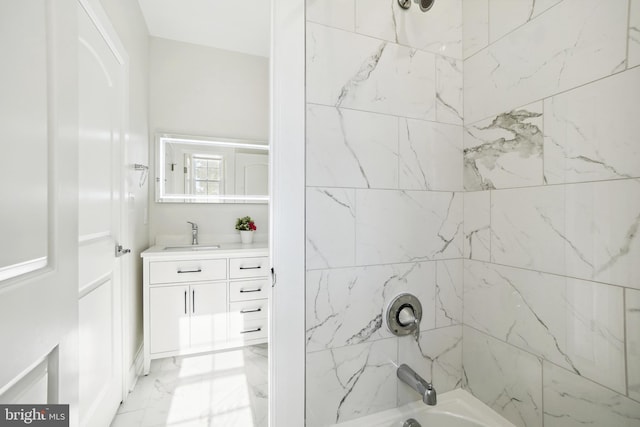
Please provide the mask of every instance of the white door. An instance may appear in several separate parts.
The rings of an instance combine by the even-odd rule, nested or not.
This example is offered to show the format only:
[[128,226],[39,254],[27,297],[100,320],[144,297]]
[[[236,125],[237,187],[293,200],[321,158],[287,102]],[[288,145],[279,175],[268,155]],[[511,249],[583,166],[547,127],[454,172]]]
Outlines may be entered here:
[[123,86],[125,73],[123,64],[99,28],[107,24],[96,19],[95,2],[81,2],[83,7],[78,7],[78,55],[79,149],[78,160],[79,182],[78,235],[79,275],[79,350],[80,359],[79,398],[80,424],[84,426],[109,426],[122,398],[123,365],[122,346],[122,328],[121,263],[115,249],[121,237],[122,183],[124,116],[125,103]]
[[235,184],[236,186],[234,194],[251,196],[262,195],[268,195],[269,185],[269,168],[268,164],[269,160],[268,154],[257,154],[237,153],[235,161]]
[[0,169],[0,402],[63,403],[71,405],[71,425],[77,425],[77,314],[77,183],[76,24],[76,0],[0,0],[0,51],[3,57],[0,72],[0,127],[2,131]]

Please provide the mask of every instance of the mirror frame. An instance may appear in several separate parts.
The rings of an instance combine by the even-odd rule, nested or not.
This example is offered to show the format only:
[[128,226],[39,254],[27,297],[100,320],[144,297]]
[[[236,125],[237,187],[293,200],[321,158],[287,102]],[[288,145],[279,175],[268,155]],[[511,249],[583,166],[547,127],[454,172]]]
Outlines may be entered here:
[[238,148],[268,152],[269,154],[270,148],[267,141],[242,139],[210,137],[192,136],[181,135],[165,133],[158,133],[156,136],[156,156],[155,199],[156,203],[257,203],[259,204],[268,203],[270,199],[270,195],[255,195],[251,196],[233,195],[209,196],[202,196],[187,194],[171,194],[169,195],[165,193],[165,181],[163,178],[165,175],[165,143],[170,142],[176,142],[187,143],[192,145],[217,146],[228,148]]

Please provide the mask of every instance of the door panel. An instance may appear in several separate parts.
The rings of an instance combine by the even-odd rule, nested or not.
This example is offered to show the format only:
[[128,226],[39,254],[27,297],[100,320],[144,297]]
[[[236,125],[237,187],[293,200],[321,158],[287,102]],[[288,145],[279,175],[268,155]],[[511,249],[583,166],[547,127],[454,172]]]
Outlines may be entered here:
[[150,328],[151,334],[150,341],[151,353],[179,350],[177,349],[189,347],[189,314],[190,310],[189,295],[189,286],[169,286],[167,287],[155,287],[150,290]]
[[123,95],[123,65],[114,54],[108,42],[84,7],[89,7],[93,2],[83,2],[83,7],[78,7],[78,48],[79,150],[78,154],[79,190],[78,228],[80,337],[79,341],[81,362],[80,383],[80,425],[109,425],[122,399],[122,345],[121,276],[119,259],[115,255],[115,247],[120,233],[122,146],[124,100]]
[[15,242],[11,250],[0,250],[0,276],[7,278],[23,273],[19,265],[31,264],[32,268],[40,268],[46,265],[48,234],[48,156],[49,144],[47,120],[48,115],[47,96],[48,51],[47,46],[48,29],[46,23],[47,10],[45,0],[32,1],[4,0],[0,3],[0,51],[2,55],[2,69],[0,73],[0,119],[3,141],[3,158],[0,162],[0,200],[6,203],[0,211],[0,235],[4,242]]
[[267,154],[255,154],[237,153],[235,160],[235,194],[242,195],[268,195],[269,184],[268,179],[268,174],[269,168],[268,163],[269,159]]
[[[99,404],[103,400],[98,397],[104,396],[110,392],[111,379],[116,373],[116,367],[112,355],[114,335],[113,324],[111,314],[113,312],[112,283],[108,280],[81,299],[79,311],[79,339],[82,344],[79,363],[80,373],[79,389],[81,403],[85,395],[93,397],[92,404]],[[86,417],[86,413],[94,413],[98,408],[81,407],[81,418]]]
[[227,286],[226,282],[191,285],[191,324],[190,341],[192,347],[205,346],[209,346],[213,343],[225,341],[227,336],[227,301],[226,290]]
[[71,425],[78,425],[77,409],[78,389],[77,319],[77,214],[77,33],[75,0],[3,0],[0,4],[0,49],[3,53],[3,65],[0,69],[0,128],[4,129],[3,155],[0,161],[1,196],[4,204],[0,210],[0,231],[3,246],[0,261],[0,402],[58,403],[70,404]]

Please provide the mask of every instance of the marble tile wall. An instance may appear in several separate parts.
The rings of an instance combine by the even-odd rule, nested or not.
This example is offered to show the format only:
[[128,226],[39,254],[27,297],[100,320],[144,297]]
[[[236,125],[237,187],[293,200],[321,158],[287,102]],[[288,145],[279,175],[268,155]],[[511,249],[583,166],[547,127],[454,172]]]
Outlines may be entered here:
[[[438,1],[427,15],[414,4],[409,11],[400,9],[396,0],[307,0],[307,38],[306,233],[307,427],[327,426],[421,398],[396,380],[396,365],[405,362],[436,384],[439,394],[462,384],[463,253],[464,243],[463,212],[463,121],[462,0]],[[406,291],[418,296],[423,308],[420,337],[394,337],[386,327],[385,310],[392,298]]]
[[640,424],[640,265],[640,58],[639,41],[640,5],[638,0],[604,2],[571,0],[547,1],[470,0],[463,2],[464,134],[463,147],[464,229],[463,363],[465,387],[518,426],[562,427],[583,425],[632,426]]

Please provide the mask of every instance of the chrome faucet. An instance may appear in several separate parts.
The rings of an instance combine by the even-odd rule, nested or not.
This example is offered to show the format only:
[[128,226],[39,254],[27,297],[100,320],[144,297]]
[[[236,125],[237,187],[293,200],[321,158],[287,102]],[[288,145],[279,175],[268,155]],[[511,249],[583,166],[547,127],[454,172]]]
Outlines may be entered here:
[[192,231],[192,245],[198,245],[198,226],[196,223],[189,221],[186,222],[190,224],[191,224],[192,228],[191,233]]
[[411,368],[405,364],[401,364],[397,370],[397,376],[399,379],[407,384],[421,395],[424,403],[427,405],[434,406],[437,402],[436,390],[434,389],[432,384],[426,381]]

